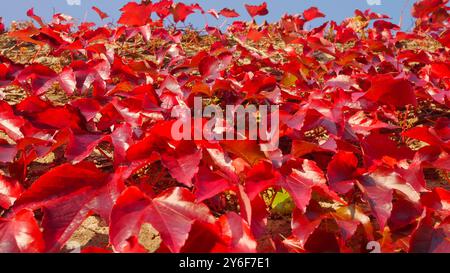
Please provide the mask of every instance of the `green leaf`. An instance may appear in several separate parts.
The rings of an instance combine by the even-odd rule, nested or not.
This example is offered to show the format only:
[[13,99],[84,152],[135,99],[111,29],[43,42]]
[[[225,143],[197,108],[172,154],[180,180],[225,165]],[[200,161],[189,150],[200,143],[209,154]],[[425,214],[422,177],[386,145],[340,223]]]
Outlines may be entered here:
[[275,196],[271,206],[272,212],[277,214],[284,215],[292,213],[293,210],[295,206],[290,195],[287,191],[283,190],[281,191],[276,193],[276,196]]

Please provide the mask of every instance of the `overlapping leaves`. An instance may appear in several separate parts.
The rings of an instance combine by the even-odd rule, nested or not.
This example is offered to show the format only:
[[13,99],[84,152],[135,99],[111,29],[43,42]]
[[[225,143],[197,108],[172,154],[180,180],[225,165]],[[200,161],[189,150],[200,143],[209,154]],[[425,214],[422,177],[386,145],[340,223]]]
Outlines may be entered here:
[[[226,31],[208,25],[205,29],[209,42],[193,50],[189,44],[188,31],[167,26],[167,21],[184,22],[193,13],[209,14],[217,19],[240,17],[236,11],[229,9],[204,11],[200,5],[158,1],[129,2],[124,6],[117,26],[97,27],[87,22],[77,26],[68,15],[55,14],[51,22],[46,23],[30,9],[27,14],[35,23],[2,34],[25,46],[45,47],[53,58],[67,57],[69,62],[50,67],[33,58],[26,63],[14,61],[11,56],[0,57],[0,252],[58,252],[87,217],[97,215],[109,225],[110,250],[117,252],[146,252],[138,237],[144,225],[150,224],[161,236],[160,252],[254,252],[258,251],[313,252],[329,251],[364,252],[369,241],[378,241],[385,252],[449,252],[450,193],[448,175],[450,170],[449,61],[448,0],[422,0],[415,3],[412,13],[417,19],[415,29],[404,33],[383,14],[356,10],[355,16],[340,23],[330,22],[311,30],[305,29],[306,22],[326,16],[315,6],[297,15],[284,15],[278,23],[257,25],[256,19],[269,13],[268,4],[244,5],[253,22],[233,21]],[[171,130],[174,120],[170,115],[172,109],[193,108],[193,96],[202,96],[207,102],[219,105],[276,104],[280,106],[280,146],[275,152],[263,152],[258,141],[242,140],[209,142],[205,140],[181,141],[173,139]],[[273,225],[280,217],[292,223],[282,231],[273,231]],[[17,102],[9,99],[15,89],[24,93]],[[103,21],[109,16],[94,6],[93,10]],[[0,17],[0,33],[6,31]],[[56,89],[60,97],[53,98]],[[134,44],[132,52],[126,50]]]

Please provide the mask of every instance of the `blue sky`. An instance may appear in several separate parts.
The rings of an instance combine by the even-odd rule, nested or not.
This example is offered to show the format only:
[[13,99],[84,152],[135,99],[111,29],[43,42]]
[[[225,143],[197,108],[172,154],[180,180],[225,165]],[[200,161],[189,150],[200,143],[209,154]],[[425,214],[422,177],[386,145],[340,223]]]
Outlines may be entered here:
[[[282,14],[287,13],[293,14],[300,13],[311,6],[318,6],[327,16],[325,20],[335,20],[339,22],[346,17],[352,16],[355,9],[359,9],[363,10],[370,8],[374,11],[386,14],[392,17],[393,23],[398,23],[403,11],[403,23],[402,27],[407,29],[413,27],[413,21],[410,15],[410,11],[414,0],[266,0],[270,14],[264,17],[259,17],[271,21],[276,21]],[[55,12],[61,12],[72,16],[82,21],[85,20],[101,23],[97,16],[91,9],[93,5],[97,6],[112,17],[103,21],[107,23],[119,18],[120,14],[119,9],[129,0],[11,0],[2,0],[0,15],[8,25],[13,20],[22,20],[26,19],[26,11],[31,7],[35,7],[35,13],[47,19]],[[244,19],[249,19],[244,7],[244,3],[251,4],[260,4],[264,0],[184,0],[185,3],[199,3],[206,9],[212,8],[219,10],[225,7],[236,9],[242,15]],[[198,27],[204,26],[205,22],[205,17],[198,15],[194,15],[189,17],[188,21]],[[221,25],[223,20],[217,20],[209,15],[207,18],[209,25]],[[324,21],[321,19],[315,21],[314,26]],[[72,5],[67,4],[72,1]]]

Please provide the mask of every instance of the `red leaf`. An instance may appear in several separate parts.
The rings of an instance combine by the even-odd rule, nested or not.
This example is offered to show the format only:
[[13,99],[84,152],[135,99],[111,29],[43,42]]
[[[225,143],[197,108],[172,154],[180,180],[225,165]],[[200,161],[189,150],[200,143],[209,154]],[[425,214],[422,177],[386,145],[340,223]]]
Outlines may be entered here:
[[[267,206],[265,202],[262,197],[259,195],[253,199],[251,203],[252,209],[252,214],[251,225],[250,225],[252,233],[254,234],[255,239],[259,240],[264,238],[266,234],[267,225],[270,214],[267,208]],[[258,242],[259,246],[262,243]]]
[[[215,223],[214,224],[210,224],[199,221],[195,221],[192,226],[187,240],[180,252],[185,253],[210,253],[216,244],[222,241],[221,235],[219,230],[220,226]],[[160,247],[159,251],[163,250],[165,246],[164,245]],[[171,251],[166,249],[165,253],[169,253]]]
[[409,81],[405,79],[395,79],[390,73],[385,75],[379,75],[372,77],[371,82],[371,87],[366,93],[364,97],[365,98],[371,101],[399,107],[405,106],[409,104],[416,106],[417,102],[413,87]]
[[237,214],[233,212],[231,212],[224,215],[219,218],[219,222],[221,229],[222,241],[223,239],[224,243],[216,245],[212,251],[213,252],[220,252],[243,253],[249,253],[256,252],[256,248],[257,244],[251,232],[250,228],[246,222]]
[[246,178],[245,189],[251,201],[260,194],[260,193],[268,188],[277,184],[281,178],[279,172],[274,169],[272,164],[266,161],[260,161],[259,163],[253,166],[250,170],[246,171]]
[[[322,171],[316,164],[314,161],[304,159],[297,164],[293,166],[288,175],[279,181],[279,186],[283,187],[292,197],[298,209],[302,212],[304,212],[311,198],[314,186],[320,189],[324,192],[333,195],[328,189],[325,177]],[[337,198],[334,195],[333,198]]]
[[18,111],[22,114],[31,115],[41,112],[42,112],[52,107],[52,105],[50,102],[42,100],[40,97],[36,96],[29,96],[21,101],[16,107],[17,111]]
[[228,18],[233,18],[241,16],[233,9],[223,8],[225,9],[222,9],[219,13],[219,15],[221,15]]
[[138,4],[134,2],[130,2],[121,8],[122,15],[118,21],[119,24],[130,26],[139,26],[146,25],[150,18],[152,10],[152,5],[144,3]]
[[[97,214],[111,227],[110,239],[114,252],[148,252],[139,242],[142,224],[149,223],[158,230],[163,241],[157,252],[252,252],[257,251],[330,252],[365,252],[366,243],[377,239],[383,251],[439,252],[448,250],[449,196],[447,189],[435,187],[434,182],[445,183],[450,169],[450,120],[446,115],[449,106],[450,66],[446,57],[450,34],[448,30],[448,0],[417,0],[412,13],[417,19],[412,30],[403,32],[384,15],[369,11],[355,11],[355,18],[346,18],[342,23],[326,22],[312,29],[305,29],[305,23],[325,15],[314,6],[299,14],[283,16],[277,24],[256,24],[255,17],[268,15],[268,4],[244,5],[252,22],[233,20],[228,28],[205,26],[206,33],[193,32],[186,36],[185,27],[177,24],[196,12],[224,18],[237,18],[239,14],[231,8],[205,10],[198,4],[169,0],[142,0],[124,4],[117,28],[113,23],[100,26],[89,22],[79,23],[67,14],[54,14],[48,24],[31,9],[26,12],[31,21],[25,24],[13,22],[5,34],[15,41],[6,56],[0,56],[0,214],[0,251],[59,251],[88,215]],[[192,109],[194,96],[202,96],[206,105],[279,106],[280,121],[278,128],[279,148],[266,152],[264,139],[249,140],[257,130],[251,126],[243,133],[245,140],[177,140],[172,131],[188,125],[206,124],[207,118],[196,119],[182,110]],[[293,203],[292,235],[285,240],[277,235],[289,236],[289,227],[273,230],[275,209],[270,211],[272,192],[288,191]],[[284,46],[269,44],[262,48],[256,44],[280,33]],[[262,130],[266,116],[261,111],[256,117]],[[92,9],[103,20],[109,16],[91,4]],[[27,221],[30,232],[14,230]],[[430,39],[438,41],[430,48],[426,45]],[[0,17],[0,34],[6,30]],[[86,248],[86,253],[103,250]],[[410,48],[406,41],[419,45]],[[26,221],[16,221],[25,214]],[[230,44],[229,36],[237,37]]]
[[444,222],[439,225],[436,225],[433,220],[430,212],[427,212],[426,216],[421,220],[418,226],[411,236],[409,252],[414,253],[450,253],[450,224],[448,221]]
[[305,249],[310,252],[315,253],[336,253],[340,252],[340,248],[335,233],[328,231],[320,229],[316,229],[311,235],[305,245]]
[[66,149],[65,156],[70,162],[75,163],[79,163],[91,154],[92,152],[101,142],[106,140],[107,136],[103,135],[93,134],[71,134],[69,137],[69,142]]
[[102,20],[109,17],[109,15],[99,9],[98,7],[94,6],[92,8],[99,16]]
[[313,143],[301,140],[295,140],[292,142],[292,146],[291,153],[294,157],[298,157],[299,158],[311,153],[330,153],[335,152],[335,144],[336,146],[335,141],[331,139],[330,142],[325,142],[324,144],[320,145]]
[[3,22],[3,18],[1,16],[0,18],[0,33],[3,33],[5,31],[5,27]]
[[364,175],[360,182],[362,187],[361,189],[365,195],[365,197],[372,209],[381,229],[383,229],[387,221],[391,214],[392,208],[393,191],[396,190],[404,195],[406,199],[415,204],[417,204],[420,199],[419,193],[415,191],[413,187],[402,178],[399,174],[388,168],[380,167],[375,170]]
[[247,11],[250,15],[253,18],[257,16],[263,16],[268,14],[269,12],[267,8],[267,4],[268,3],[264,2],[260,5],[249,5],[245,4],[245,7]]
[[4,176],[0,174],[0,207],[4,209],[7,209],[13,205],[15,201],[22,193],[23,189],[19,182],[11,178]]
[[446,214],[450,215],[450,191],[447,190],[443,188],[435,187],[432,192],[426,193],[421,196],[421,203],[430,209],[441,211],[445,214]]
[[111,243],[115,251],[122,252],[128,252],[133,249],[131,242],[131,238],[136,238],[145,220],[145,212],[151,204],[151,200],[136,187],[129,187],[118,198],[111,212],[111,220],[109,234]]
[[126,123],[124,123],[124,124],[116,128],[111,135],[111,140],[112,144],[114,147],[114,162],[115,166],[119,166],[120,165],[125,161],[126,161],[126,153],[129,147],[134,143],[132,137],[132,129],[130,125]]
[[32,8],[27,11],[27,16],[33,19],[42,27],[46,26],[45,25],[42,20],[42,18],[34,14],[34,9]]
[[22,29],[14,31],[8,31],[7,35],[16,39],[20,41],[21,42],[28,42],[41,46],[45,46],[46,44],[45,42],[37,40],[31,37],[36,36],[41,33],[40,32],[37,28],[32,25],[24,29]]
[[76,88],[76,79],[75,75],[70,67],[67,67],[63,69],[63,70],[58,76],[58,80],[61,88],[69,95],[73,94]]
[[306,21],[310,21],[317,18],[324,17],[326,16],[321,12],[320,11],[317,7],[311,7],[303,12],[303,17],[304,17]]
[[65,71],[65,73],[69,73],[66,78],[71,80],[75,79],[76,84],[76,88],[80,94],[84,93],[93,86],[99,88],[106,88],[106,80],[109,79],[111,71],[111,66],[109,62],[105,60],[101,59],[94,59],[88,62],[80,61],[73,61],[70,65],[74,75],[70,76],[71,71],[69,70]]
[[249,164],[253,165],[257,164],[261,160],[266,158],[265,154],[261,151],[260,147],[256,141],[244,140],[228,140],[223,142],[222,140],[221,145],[225,151],[232,153],[248,162]]
[[105,249],[93,246],[89,246],[91,247],[87,247],[81,250],[81,253],[112,253],[112,251],[108,249]]
[[20,210],[17,214],[10,218],[0,218],[0,253],[36,253],[44,251],[44,243],[40,229],[37,222],[34,217],[33,212],[28,210]]
[[374,27],[380,31],[386,30],[399,30],[400,28],[399,26],[390,22],[383,20],[378,20],[374,22]]
[[97,100],[89,98],[82,98],[71,101],[70,104],[79,110],[86,120],[86,121],[90,121],[100,112],[101,106],[99,102]]
[[438,79],[443,79],[450,78],[450,65],[449,63],[441,62],[436,62],[432,64],[431,65],[430,71],[432,76]]
[[403,198],[400,198],[393,203],[393,208],[388,223],[389,227],[391,231],[395,231],[406,227],[411,224],[416,222],[420,217],[422,213],[423,209],[420,205],[411,203]]
[[263,38],[265,36],[266,36],[264,32],[261,32],[256,29],[252,29],[254,28],[250,29],[247,35],[247,39],[251,40],[255,42],[257,42]]
[[195,183],[195,194],[199,203],[214,196],[222,192],[231,188],[231,184],[227,179],[212,171],[205,167],[201,167],[199,171],[196,176]]
[[401,134],[404,136],[422,141],[436,147],[450,149],[450,143],[445,143],[441,138],[441,137],[449,139],[449,136],[444,134],[438,134],[435,130],[435,129],[422,126],[423,127],[415,127]]
[[81,127],[82,121],[80,117],[77,112],[75,112],[72,108],[68,107],[51,107],[35,114],[30,116],[30,121],[35,127],[47,129],[58,129],[69,128],[77,130]]
[[368,137],[364,138],[361,142],[361,147],[363,151],[364,160],[365,166],[369,167],[376,162],[382,161],[385,158],[395,159],[395,161],[399,161],[403,159],[412,159],[414,153],[407,147],[398,147],[394,141],[390,139],[389,135],[381,134],[377,132],[372,132]]
[[76,230],[86,217],[90,215],[93,211],[98,213],[103,217],[108,217],[108,212],[112,207],[115,198],[121,190],[121,180],[119,175],[110,179],[108,175],[98,170],[93,163],[82,163],[75,165],[64,164],[48,172],[35,181],[30,188],[26,190],[16,202],[12,208],[13,213],[25,208],[33,210],[43,208],[44,216],[42,224],[44,231],[44,235],[47,251],[58,251],[70,237],[72,233]]
[[422,18],[426,17],[432,12],[440,8],[440,7],[444,7],[448,1],[449,0],[421,0],[414,3],[412,11],[412,15],[417,18]]
[[164,242],[173,252],[178,252],[186,239],[191,226],[194,221],[201,221],[209,223],[213,223],[214,219],[206,205],[194,203],[194,197],[188,190],[179,188],[174,188],[160,194],[157,198],[153,199],[147,218],[150,223],[159,231]]
[[[134,161],[144,159],[151,157],[156,148],[161,144],[162,146],[167,147],[168,141],[172,140],[171,135],[171,129],[174,123],[175,122],[170,121],[166,121],[158,123],[149,130],[148,136],[139,141],[135,144],[130,147],[127,151],[127,159]],[[174,152],[173,148],[170,149]]]
[[19,84],[26,89],[30,91],[34,95],[38,96],[44,94],[52,85],[58,81],[58,76],[56,72],[46,66],[38,64],[34,64],[27,67],[18,74],[16,79]]
[[27,208],[34,209],[69,198],[70,200],[70,193],[75,193],[81,191],[87,191],[101,187],[107,182],[107,175],[101,172],[91,163],[81,163],[76,165],[65,164],[53,169],[42,176],[32,184],[32,186],[28,189],[22,195],[16,202],[14,206],[15,211],[25,207]]
[[180,21],[184,22],[189,15],[193,13],[194,13],[194,7],[190,5],[188,6],[181,2],[178,2],[172,10],[173,17],[175,22],[179,22]]
[[173,252],[179,252],[182,247],[185,243],[192,225],[196,221],[202,221],[208,223],[214,223],[214,219],[205,205],[194,203],[195,198],[188,190],[180,188],[172,188],[164,192],[152,200],[136,187],[128,187],[121,195],[118,199],[111,214],[110,240],[115,250],[121,252],[125,251],[129,246],[128,240],[131,238],[136,238],[143,223],[149,223],[160,233],[164,244]]
[[365,230],[365,234],[369,240],[373,240],[373,227],[370,219],[358,206],[354,205],[344,206],[337,209],[335,213],[331,213],[333,217],[340,229],[341,233],[345,240],[350,239],[354,234],[359,224],[361,224]]
[[16,146],[14,145],[5,144],[1,144],[2,142],[0,139],[0,163],[12,163],[15,158],[17,154],[18,150]]
[[11,107],[8,103],[4,101],[0,101],[0,130],[5,132],[9,137],[16,141],[24,137],[23,132],[22,134],[21,128],[25,123],[24,119],[15,115]]
[[217,77],[217,76],[219,72],[219,67],[220,63],[218,59],[212,56],[207,56],[200,61],[199,66],[199,70],[202,76],[204,77],[208,77],[213,76]]
[[358,160],[354,154],[350,152],[340,151],[333,157],[328,166],[327,171],[327,176],[329,180],[331,190],[332,189],[339,193],[343,194],[349,191],[353,186],[355,182],[355,173],[357,169]]
[[163,19],[170,15],[170,9],[173,3],[173,0],[160,0],[162,1],[155,2],[151,5],[153,5],[153,9],[161,19]]
[[350,125],[352,129],[356,134],[360,134],[364,136],[366,136],[370,134],[372,130],[375,130],[383,128],[390,129],[395,129],[398,127],[397,126],[386,123],[383,122],[377,119],[373,119],[368,116],[363,112],[365,111],[358,111],[358,112],[353,115],[353,116],[349,118],[348,122]]
[[192,142],[181,142],[174,150],[170,149],[165,153],[161,154],[161,160],[164,166],[168,169],[170,174],[174,178],[179,182],[184,184],[189,187],[192,186],[192,179],[197,172],[199,168],[199,164],[202,157],[202,150],[198,149]]
[[291,225],[292,229],[292,234],[295,238],[300,247],[303,248],[308,239],[311,235],[319,226],[321,222],[325,217],[321,215],[313,212],[308,211],[306,214],[297,209],[296,208],[293,212]]

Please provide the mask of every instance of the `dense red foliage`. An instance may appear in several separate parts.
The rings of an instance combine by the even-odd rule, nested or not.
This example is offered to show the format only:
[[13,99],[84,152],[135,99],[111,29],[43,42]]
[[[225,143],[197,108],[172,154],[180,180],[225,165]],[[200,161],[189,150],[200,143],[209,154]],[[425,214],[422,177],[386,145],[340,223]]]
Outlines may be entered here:
[[[124,6],[117,26],[96,27],[88,22],[77,26],[64,15],[57,13],[48,25],[30,9],[27,13],[38,25],[8,32],[16,41],[50,48],[50,56],[70,55],[71,62],[57,71],[38,63],[20,64],[0,55],[0,98],[6,95],[9,87],[22,88],[27,94],[17,105],[0,100],[0,130],[5,134],[0,140],[0,252],[58,252],[88,215],[97,214],[109,224],[110,245],[115,252],[142,252],[147,250],[137,241],[143,223],[150,223],[162,237],[161,252],[321,252],[326,251],[365,252],[368,241],[379,241],[382,252],[450,252],[450,193],[448,189],[450,165],[450,104],[449,21],[447,0],[426,0],[416,3],[412,12],[417,19],[415,29],[406,33],[382,15],[367,11],[356,11],[355,16],[340,23],[330,22],[310,30],[303,29],[306,22],[325,15],[313,7],[298,15],[286,15],[276,24],[233,22],[226,31],[209,26],[205,29],[215,40],[209,48],[190,54],[183,47],[182,30],[165,26],[164,19],[184,22],[190,14],[197,12],[232,18],[240,16],[233,10],[205,11],[198,5],[189,5],[166,0],[158,2],[130,3]],[[170,134],[172,108],[177,105],[191,105],[194,94],[222,104],[276,104],[280,106],[280,149],[264,153],[256,141],[175,141]],[[285,191],[295,207],[290,212],[291,232],[282,236],[269,230],[274,216],[271,202]],[[118,54],[117,46],[140,38],[149,43],[157,40],[161,42],[151,59],[138,59]],[[48,99],[48,94],[56,85],[67,95],[68,103],[57,104]],[[36,161],[51,154],[56,158],[42,168],[37,177],[30,174]],[[245,5],[250,17],[263,16],[269,12],[265,3],[258,6]],[[440,174],[441,187],[429,186],[429,171]],[[93,151],[100,151],[111,164],[102,165],[92,159]],[[266,40],[271,41],[264,51],[249,45]],[[109,16],[94,6],[93,10],[103,19]],[[417,114],[417,120],[410,122],[409,112]],[[435,109],[441,109],[440,115],[433,115]],[[89,248],[82,252],[104,250]],[[0,19],[0,33],[5,31]],[[405,41],[418,45],[405,46]]]

